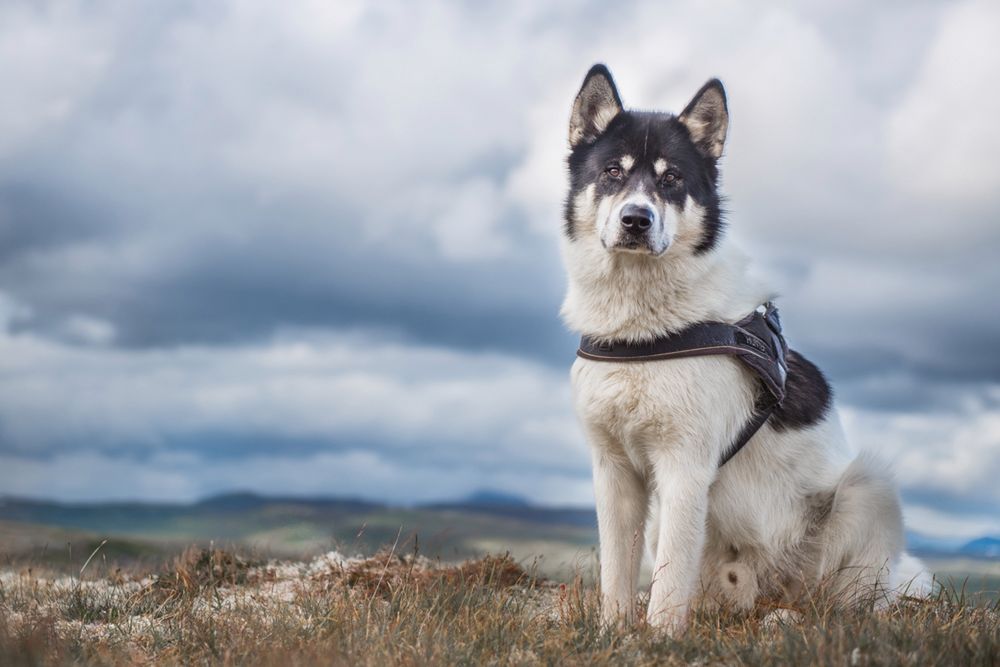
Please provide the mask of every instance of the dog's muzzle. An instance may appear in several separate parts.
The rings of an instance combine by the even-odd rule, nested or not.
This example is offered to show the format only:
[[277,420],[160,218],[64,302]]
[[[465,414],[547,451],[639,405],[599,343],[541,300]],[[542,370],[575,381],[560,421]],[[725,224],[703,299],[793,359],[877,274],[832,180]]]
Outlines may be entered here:
[[634,237],[638,237],[645,236],[653,224],[655,213],[651,207],[631,203],[623,207],[620,217],[622,227],[626,235]]
[[637,203],[628,203],[622,207],[619,217],[620,233],[613,247],[620,250],[657,252],[652,237],[657,228],[656,212],[650,205]]

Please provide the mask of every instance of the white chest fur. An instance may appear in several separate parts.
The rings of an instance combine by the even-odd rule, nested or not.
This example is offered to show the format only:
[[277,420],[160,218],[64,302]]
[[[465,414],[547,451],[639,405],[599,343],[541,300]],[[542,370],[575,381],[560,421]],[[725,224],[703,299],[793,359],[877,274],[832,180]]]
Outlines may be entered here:
[[573,396],[577,414],[586,430],[591,433],[600,433],[602,437],[590,440],[595,445],[620,447],[637,471],[648,470],[648,453],[652,450],[662,451],[683,445],[699,450],[695,456],[715,457],[731,442],[750,414],[756,392],[756,383],[751,373],[736,360],[728,357],[698,357],[633,363],[598,362],[578,358],[572,369]]

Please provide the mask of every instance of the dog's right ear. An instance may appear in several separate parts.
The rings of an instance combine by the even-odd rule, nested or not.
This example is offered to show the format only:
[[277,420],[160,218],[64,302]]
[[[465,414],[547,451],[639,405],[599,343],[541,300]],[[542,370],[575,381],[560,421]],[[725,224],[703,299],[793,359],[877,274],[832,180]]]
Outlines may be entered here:
[[569,142],[571,147],[575,147],[584,142],[593,141],[606,129],[608,125],[623,109],[619,95],[609,71],[603,64],[596,64],[590,69],[574,102],[569,129]]

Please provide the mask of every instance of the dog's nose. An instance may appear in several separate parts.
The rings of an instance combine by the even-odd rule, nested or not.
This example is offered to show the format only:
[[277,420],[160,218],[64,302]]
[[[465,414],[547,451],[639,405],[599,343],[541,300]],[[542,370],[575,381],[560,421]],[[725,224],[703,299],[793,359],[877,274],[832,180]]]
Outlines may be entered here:
[[649,206],[634,204],[628,204],[622,209],[621,216],[621,222],[624,229],[631,233],[645,232],[651,227],[654,217],[654,212]]

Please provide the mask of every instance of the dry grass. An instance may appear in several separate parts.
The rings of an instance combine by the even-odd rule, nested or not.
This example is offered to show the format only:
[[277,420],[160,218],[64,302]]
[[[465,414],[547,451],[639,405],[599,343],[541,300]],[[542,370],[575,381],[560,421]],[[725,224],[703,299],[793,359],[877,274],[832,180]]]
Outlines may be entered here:
[[503,664],[796,665],[991,665],[1000,664],[1000,616],[996,607],[969,606],[959,595],[943,593],[933,600],[902,600],[883,613],[836,611],[819,604],[800,610],[798,621],[765,622],[766,609],[742,616],[699,613],[684,636],[669,640],[648,627],[602,630],[598,624],[596,591],[582,583],[554,584],[535,577],[507,556],[493,556],[451,565],[385,551],[370,557],[345,558],[334,552],[307,563],[259,562],[219,549],[191,549],[155,574],[110,572],[110,576],[69,577],[10,570],[0,573],[0,664],[270,664],[283,665],[336,664]]

